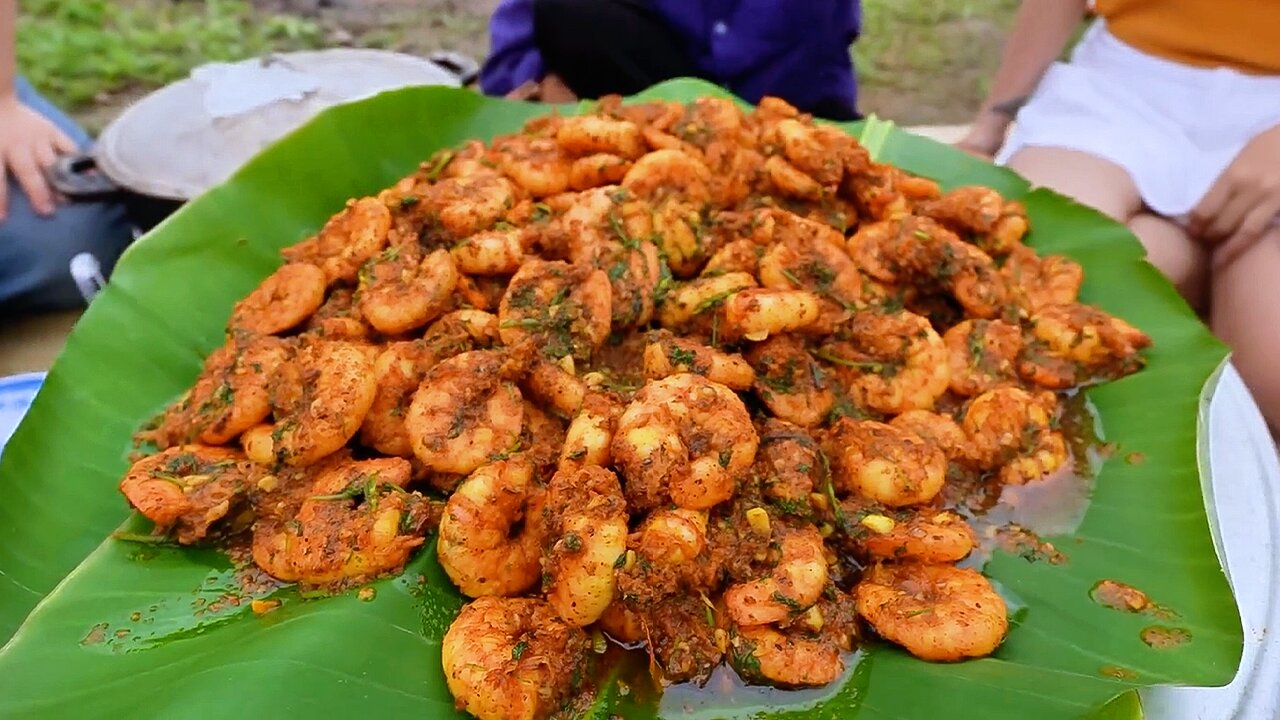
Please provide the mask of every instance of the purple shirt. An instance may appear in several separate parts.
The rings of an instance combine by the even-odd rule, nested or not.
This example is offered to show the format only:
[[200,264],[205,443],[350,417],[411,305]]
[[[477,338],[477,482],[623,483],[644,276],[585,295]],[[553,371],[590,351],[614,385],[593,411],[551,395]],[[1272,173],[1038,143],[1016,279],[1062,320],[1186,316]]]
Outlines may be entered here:
[[[860,0],[648,0],[651,7],[685,39],[687,50],[703,77],[725,87],[749,102],[757,102],[763,95],[776,95],[802,107],[811,107],[818,102],[835,101],[853,109],[856,105],[856,85],[849,47],[860,31]],[[529,80],[540,79],[544,73],[543,61],[534,42],[532,0],[502,0],[490,22],[491,52],[482,69],[479,83],[486,94],[501,96]]]

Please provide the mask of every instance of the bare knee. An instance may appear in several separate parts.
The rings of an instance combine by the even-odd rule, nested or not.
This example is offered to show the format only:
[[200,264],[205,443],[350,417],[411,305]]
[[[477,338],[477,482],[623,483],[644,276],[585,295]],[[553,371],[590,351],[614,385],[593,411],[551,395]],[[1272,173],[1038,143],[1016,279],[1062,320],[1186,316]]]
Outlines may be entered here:
[[1280,429],[1280,373],[1275,372],[1275,362],[1280,353],[1280,328],[1273,322],[1280,310],[1280,228],[1273,228],[1259,240],[1226,263],[1214,267],[1212,285],[1212,328],[1233,350],[1233,361],[1273,430]]
[[1149,213],[1139,213],[1128,221],[1128,227],[1138,238],[1146,249],[1148,260],[1168,278],[1193,308],[1200,312],[1207,306],[1209,277],[1209,254],[1201,244],[1190,237],[1182,227],[1166,218]]
[[1076,200],[1122,222],[1137,214],[1142,206],[1135,184],[1125,169],[1112,162],[1084,152],[1055,147],[1024,147],[1013,154],[1007,164],[1034,185],[1051,189]]

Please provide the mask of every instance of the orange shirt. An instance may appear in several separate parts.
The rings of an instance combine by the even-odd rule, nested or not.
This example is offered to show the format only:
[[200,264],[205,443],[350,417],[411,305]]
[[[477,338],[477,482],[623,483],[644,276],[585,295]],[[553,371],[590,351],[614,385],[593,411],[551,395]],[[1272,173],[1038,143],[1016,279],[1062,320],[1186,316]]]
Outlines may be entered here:
[[1152,55],[1197,66],[1233,68],[1247,73],[1280,75],[1280,0],[1095,0],[1095,12],[1106,19],[1110,32],[1123,41]]

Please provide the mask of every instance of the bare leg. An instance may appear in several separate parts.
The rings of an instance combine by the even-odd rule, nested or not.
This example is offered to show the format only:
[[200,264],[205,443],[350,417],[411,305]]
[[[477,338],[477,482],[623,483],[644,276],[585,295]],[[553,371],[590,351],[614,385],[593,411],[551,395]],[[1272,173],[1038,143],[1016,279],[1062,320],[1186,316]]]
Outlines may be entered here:
[[1007,165],[1035,185],[1049,188],[1091,207],[1121,222],[1126,222],[1141,211],[1142,201],[1129,174],[1120,166],[1088,153],[1052,147],[1026,147],[1014,153]]
[[1148,260],[1169,278],[1193,307],[1203,310],[1206,293],[1207,259],[1205,250],[1173,222],[1145,211],[1137,189],[1127,171],[1114,163],[1083,152],[1051,147],[1026,147],[1014,154],[1007,164],[1034,184],[1055,190],[1128,225],[1146,249]]
[[1182,227],[1166,218],[1147,212],[1141,212],[1128,221],[1129,228],[1140,240],[1146,249],[1148,260],[1160,270],[1175,286],[1188,303],[1199,312],[1205,311],[1208,298],[1209,270],[1209,252],[1203,245],[1192,239]]
[[1275,372],[1276,358],[1280,356],[1280,326],[1275,322],[1280,312],[1280,228],[1272,228],[1259,241],[1226,262],[1214,267],[1211,292],[1212,296],[1211,323],[1214,330],[1233,350],[1233,362],[1251,391],[1273,431],[1280,430],[1280,372]]

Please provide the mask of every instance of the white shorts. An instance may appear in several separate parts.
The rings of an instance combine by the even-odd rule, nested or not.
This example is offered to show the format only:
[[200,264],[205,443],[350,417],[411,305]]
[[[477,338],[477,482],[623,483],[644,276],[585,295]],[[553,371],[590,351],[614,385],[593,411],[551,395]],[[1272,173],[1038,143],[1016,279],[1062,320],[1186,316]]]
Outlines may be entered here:
[[1230,69],[1188,66],[1149,55],[1118,40],[1100,19],[1089,29],[1072,54],[1070,63],[1054,63],[1029,101],[1018,113],[1015,127],[995,161],[1003,165],[1017,150],[1029,146],[1049,146],[1081,151],[1106,159],[1126,169],[1145,204],[1158,214],[1183,220],[1247,143],[1264,130],[1280,124],[1280,76],[1247,75]]

